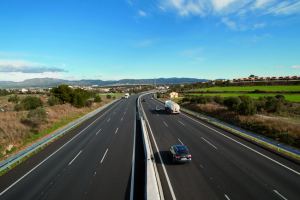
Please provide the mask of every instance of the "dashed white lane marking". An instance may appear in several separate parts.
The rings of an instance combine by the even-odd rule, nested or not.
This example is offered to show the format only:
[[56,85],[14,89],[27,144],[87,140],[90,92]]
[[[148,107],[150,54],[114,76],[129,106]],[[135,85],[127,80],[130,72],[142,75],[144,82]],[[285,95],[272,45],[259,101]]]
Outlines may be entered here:
[[229,196],[226,194],[224,194],[225,198],[228,200],[230,200]]
[[119,128],[118,128],[115,130],[115,134],[118,132]]
[[100,162],[102,164],[105,158],[108,151],[108,150],[107,148]]
[[274,194],[275,193],[280,197],[285,200],[289,200],[288,199],[276,190],[273,190]]
[[96,176],[96,170],[94,173],[94,176]]
[[183,145],[184,144],[178,137],[178,141]]
[[217,147],[207,140],[205,138],[201,137],[201,139],[214,148],[217,149]]
[[297,171],[283,164],[278,161],[277,161],[254,149],[234,139],[220,132],[215,129],[208,126],[203,123],[192,118],[185,114],[182,115],[192,120],[197,123],[198,123],[215,132],[232,141],[240,145],[257,154],[260,155],[265,158],[281,166],[294,173],[298,175],[300,175],[300,172]]
[[185,126],[185,124],[179,120],[177,121],[184,126]]
[[75,160],[81,153],[83,151],[80,150],[78,154],[70,161],[68,165],[71,165]]
[[123,121],[123,117],[122,116],[121,121]]
[[111,121],[110,120],[110,118],[108,118],[107,122]]
[[168,127],[168,125],[164,120],[163,122],[166,127]]
[[96,134],[97,135],[103,130],[101,129],[97,131]]

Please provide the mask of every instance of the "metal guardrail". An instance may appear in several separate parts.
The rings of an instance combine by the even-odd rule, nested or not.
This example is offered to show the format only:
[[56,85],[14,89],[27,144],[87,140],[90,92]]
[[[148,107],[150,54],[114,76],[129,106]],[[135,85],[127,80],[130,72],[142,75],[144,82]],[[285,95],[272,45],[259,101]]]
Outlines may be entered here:
[[162,191],[158,188],[161,188],[159,177],[159,175],[157,171],[153,153],[146,123],[145,124],[146,117],[145,119],[145,114],[142,107],[140,103],[140,99],[139,98],[149,93],[145,93],[138,97],[138,108],[139,116],[141,124],[143,140],[145,155],[145,166],[146,170],[145,179],[146,180],[145,187],[145,191],[146,191],[145,195],[145,199],[148,200],[163,200],[164,198]]
[[56,131],[52,134],[47,136],[35,143],[25,149],[14,155],[0,162],[0,172],[6,169],[8,169],[13,165],[17,163],[27,156],[39,149],[43,147],[55,139],[63,135],[86,120],[94,116],[101,111],[114,103],[120,99],[117,99],[91,112],[72,122],[60,129]]

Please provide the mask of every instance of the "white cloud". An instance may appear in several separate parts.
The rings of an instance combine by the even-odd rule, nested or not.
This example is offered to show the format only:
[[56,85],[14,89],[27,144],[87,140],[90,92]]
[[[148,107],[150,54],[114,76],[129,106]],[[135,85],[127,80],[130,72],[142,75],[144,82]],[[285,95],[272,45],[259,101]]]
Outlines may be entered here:
[[278,0],[159,0],[159,4],[158,7],[163,7],[163,8],[175,11],[178,15],[183,16],[199,16],[216,15],[221,16],[234,15],[238,15],[239,13],[258,12],[261,14],[284,15],[300,13],[300,4],[299,0],[284,0],[286,1]]
[[236,22],[235,22],[231,20],[226,17],[223,17],[221,20],[223,24],[227,25],[226,26],[232,30],[237,30],[238,28]]
[[300,69],[300,65],[293,65],[295,66],[291,66],[291,68],[296,69]]
[[146,17],[147,15],[147,13],[146,12],[142,10],[138,10],[138,15],[142,17]]
[[37,63],[21,60],[0,60],[0,72],[10,73],[12,72],[31,73],[35,73],[54,72],[65,72],[65,70],[57,67],[44,65],[44,64]]
[[205,5],[204,1],[196,0],[163,0],[161,5],[159,6],[167,9],[169,9],[168,8],[176,11],[180,16],[199,15],[204,15],[205,11]]
[[300,13],[300,2],[283,1],[273,6],[268,9],[268,13],[278,15],[289,15],[297,13]]
[[212,4],[214,8],[214,10],[219,11],[226,8],[227,7],[231,5],[229,4],[231,4],[237,1],[238,0],[212,0]]

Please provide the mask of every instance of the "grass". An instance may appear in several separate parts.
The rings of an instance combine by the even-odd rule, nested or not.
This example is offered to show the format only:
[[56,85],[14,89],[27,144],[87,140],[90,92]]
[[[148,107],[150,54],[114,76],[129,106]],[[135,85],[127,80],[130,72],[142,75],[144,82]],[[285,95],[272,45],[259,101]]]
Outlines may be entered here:
[[104,96],[108,95],[115,96],[117,98],[119,98],[123,96],[125,94],[121,93],[99,93],[100,96]]
[[197,92],[252,92],[256,90],[264,91],[269,92],[300,92],[300,85],[287,85],[283,86],[232,86],[218,87],[202,88],[194,89],[190,91]]
[[73,121],[82,116],[82,114],[78,114],[70,117],[65,117],[63,118],[59,121],[52,124],[50,128],[42,130],[41,132],[35,134],[31,134],[23,141],[23,145],[31,144],[32,142],[36,141],[41,138],[55,131]]
[[[197,94],[187,94],[189,95],[193,95],[198,96],[202,95],[209,96],[218,96],[225,97],[236,96],[240,96],[244,95],[249,96],[255,99],[258,99],[259,97],[268,96],[274,96],[278,95],[273,93],[271,94],[265,93],[265,94],[247,93],[201,93]],[[293,102],[300,102],[300,94],[281,94],[286,97],[284,98],[288,101]]]

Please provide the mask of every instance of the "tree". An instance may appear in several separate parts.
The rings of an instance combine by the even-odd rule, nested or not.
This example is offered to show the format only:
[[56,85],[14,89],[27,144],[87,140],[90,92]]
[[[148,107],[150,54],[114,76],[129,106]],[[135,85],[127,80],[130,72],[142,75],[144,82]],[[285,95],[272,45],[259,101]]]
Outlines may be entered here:
[[94,99],[94,102],[101,102],[102,100],[100,96],[98,95],[96,95]]
[[46,121],[47,116],[46,112],[43,107],[42,109],[41,107],[39,108],[38,108],[34,110],[30,110],[27,115],[27,119],[23,122],[30,124],[33,127],[35,128],[39,126],[42,123]]
[[22,108],[26,110],[32,110],[37,108],[43,106],[43,103],[40,98],[33,96],[28,96],[26,97],[22,100],[20,104],[21,104]]
[[252,115],[256,113],[256,107],[254,103],[254,102],[251,97],[247,96],[241,96],[239,97],[241,101],[241,102],[238,106],[238,110],[239,114],[246,115]]
[[49,97],[47,102],[49,106],[52,106],[60,104],[60,99],[54,96],[51,96]]
[[18,103],[20,100],[20,98],[16,95],[12,95],[8,98],[8,102]]
[[224,105],[228,107],[228,109],[235,111],[239,110],[238,109],[238,107],[241,102],[240,98],[238,97],[227,97],[229,98],[225,98],[224,103]]
[[60,86],[51,89],[51,93],[56,97],[60,99],[63,103],[71,102],[72,94],[73,93],[73,89],[71,88],[67,85],[58,85]]
[[85,101],[83,97],[83,96],[78,93],[74,93],[72,96],[71,104],[76,107],[79,108],[84,107],[85,105]]

